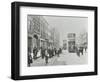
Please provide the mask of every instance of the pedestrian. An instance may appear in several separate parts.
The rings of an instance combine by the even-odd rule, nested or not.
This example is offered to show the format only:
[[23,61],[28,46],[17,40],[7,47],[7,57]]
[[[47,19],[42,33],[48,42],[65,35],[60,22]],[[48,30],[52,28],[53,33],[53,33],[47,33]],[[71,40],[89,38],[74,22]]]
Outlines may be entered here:
[[50,46],[47,50],[48,53],[50,58],[52,57]]
[[83,47],[81,47],[81,52],[83,56]]
[[57,49],[55,48],[54,47],[55,55],[57,55]]
[[62,53],[62,49],[60,47],[59,49],[59,53],[61,54]]
[[58,55],[60,58],[61,51],[59,47],[58,52],[59,55]]
[[85,53],[87,51],[87,47],[85,47]]
[[34,54],[33,58],[36,59],[37,58],[37,54],[38,50],[35,46],[33,49],[33,54]]
[[48,51],[49,50],[45,49],[45,63],[48,64],[48,60],[49,56]]
[[28,54],[28,65],[30,68],[32,61],[32,57],[30,51]]
[[37,57],[38,59],[41,55],[41,49],[40,47],[37,53]]
[[33,61],[32,60],[31,49],[32,48],[28,47],[28,66],[30,66]]
[[79,57],[80,55],[79,47],[76,47],[76,52]]
[[54,48],[52,46],[52,58],[54,55]]
[[41,47],[41,54],[42,60],[44,58],[43,53],[43,47]]
[[41,47],[41,54],[43,60],[45,56],[45,51],[44,47]]
[[59,49],[58,50],[57,48],[56,53],[59,58]]

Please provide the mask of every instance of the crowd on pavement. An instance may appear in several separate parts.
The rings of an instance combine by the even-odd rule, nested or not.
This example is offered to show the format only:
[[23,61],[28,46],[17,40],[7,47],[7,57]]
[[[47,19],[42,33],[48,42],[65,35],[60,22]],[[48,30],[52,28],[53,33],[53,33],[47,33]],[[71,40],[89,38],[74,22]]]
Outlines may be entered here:
[[81,53],[83,56],[84,52],[87,52],[87,47],[83,48],[85,47],[76,47],[76,52],[79,57]]
[[[39,47],[41,48],[34,47],[33,50],[30,50],[28,47],[28,66],[31,66],[32,63],[34,63],[34,61],[41,57],[41,58],[45,60],[44,64],[45,63],[47,66],[49,58],[53,58],[55,56],[60,57],[60,55],[62,52],[63,48],[59,48],[47,47],[49,48]],[[85,54],[87,52],[87,48],[81,47],[75,47],[75,53],[78,54],[76,55],[80,57],[81,53],[83,56],[85,51]]]
[[32,53],[31,51],[28,47],[28,66],[32,65],[30,64],[35,62],[34,61],[38,59],[40,57],[45,60],[45,64],[48,64],[48,59],[54,57],[52,56],[56,56],[59,57],[62,52],[62,48],[58,48],[48,47],[49,48],[39,47],[41,48],[34,47]]

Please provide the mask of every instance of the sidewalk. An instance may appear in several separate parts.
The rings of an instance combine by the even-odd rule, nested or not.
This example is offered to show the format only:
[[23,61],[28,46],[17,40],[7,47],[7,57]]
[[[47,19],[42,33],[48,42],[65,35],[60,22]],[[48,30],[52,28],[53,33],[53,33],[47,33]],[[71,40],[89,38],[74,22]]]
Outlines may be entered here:
[[[31,66],[46,66],[45,59],[46,58],[42,59],[41,57],[35,60],[33,58],[33,64],[32,62]],[[57,58],[56,56],[53,57],[48,59],[48,64],[46,65],[53,65]]]
[[33,60],[33,64],[32,62],[31,66],[47,66],[60,65],[65,65],[65,62],[63,61],[59,61],[57,60],[61,57],[54,56],[54,57],[48,59],[48,64],[45,63],[45,59],[42,59],[41,57],[36,60]]

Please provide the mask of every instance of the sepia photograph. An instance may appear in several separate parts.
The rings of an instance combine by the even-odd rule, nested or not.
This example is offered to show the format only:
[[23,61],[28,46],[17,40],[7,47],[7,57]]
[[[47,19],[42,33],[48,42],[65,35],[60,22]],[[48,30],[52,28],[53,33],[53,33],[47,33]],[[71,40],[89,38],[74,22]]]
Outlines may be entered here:
[[28,40],[27,47],[27,56],[28,60],[27,63],[28,67],[41,66],[48,66],[65,65],[81,65],[88,64],[88,17],[72,16],[64,16],[46,15],[36,15],[28,14],[27,17],[27,42]]

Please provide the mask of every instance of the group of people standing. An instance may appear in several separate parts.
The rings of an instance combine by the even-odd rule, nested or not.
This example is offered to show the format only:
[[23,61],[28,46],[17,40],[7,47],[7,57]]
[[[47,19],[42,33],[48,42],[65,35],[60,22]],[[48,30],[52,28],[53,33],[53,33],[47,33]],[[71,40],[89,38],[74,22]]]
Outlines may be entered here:
[[[32,52],[31,53],[29,49],[28,52],[28,66],[30,66],[30,64],[34,62],[37,58],[42,57],[40,58],[45,59],[45,64],[48,64],[48,59],[54,57],[52,56],[56,56],[59,57],[62,52],[62,49],[60,48],[56,48],[50,47],[46,48],[42,47],[40,48],[34,47]],[[34,60],[34,61],[33,62],[33,60]]]
[[87,47],[83,48],[85,47],[76,47],[76,51],[78,56],[80,56],[81,53],[83,56],[84,52],[87,52]]

